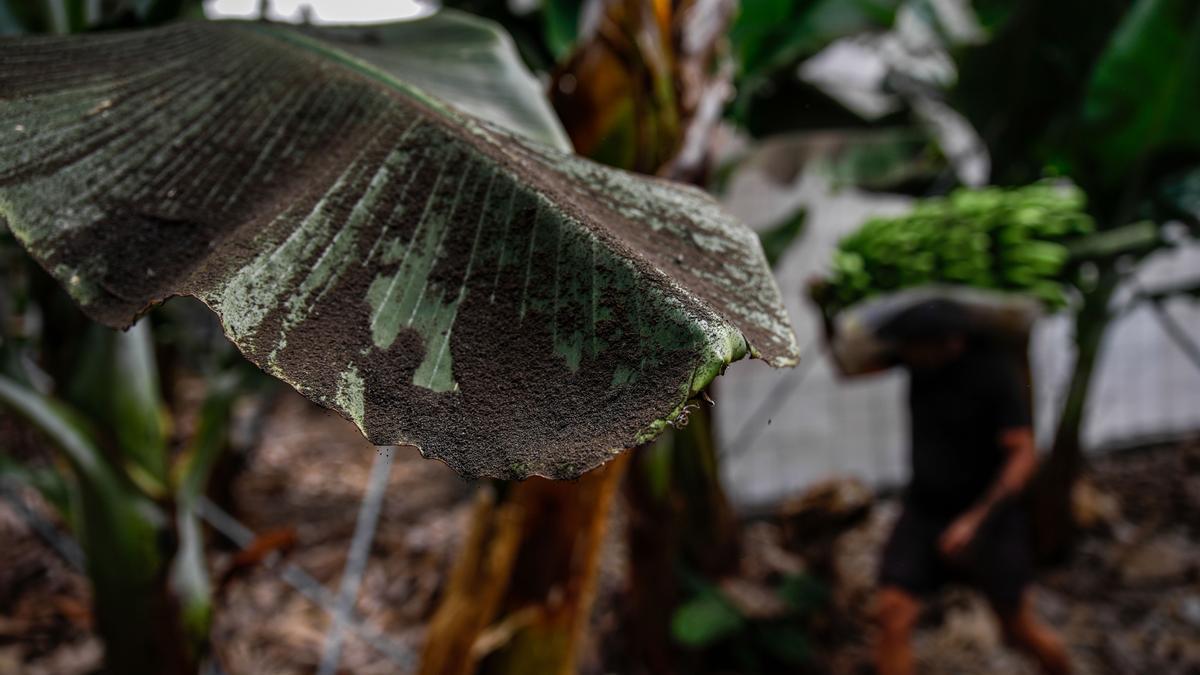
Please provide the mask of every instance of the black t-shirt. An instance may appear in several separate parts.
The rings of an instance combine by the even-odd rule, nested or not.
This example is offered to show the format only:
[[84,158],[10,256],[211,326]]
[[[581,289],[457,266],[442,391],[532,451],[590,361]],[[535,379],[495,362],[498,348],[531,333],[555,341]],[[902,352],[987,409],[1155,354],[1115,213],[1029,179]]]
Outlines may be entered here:
[[934,515],[953,515],[965,510],[980,498],[996,480],[1006,458],[1006,450],[999,444],[1002,431],[1030,425],[1028,404],[1016,359],[1010,352],[988,343],[975,341],[955,361],[935,370],[911,370],[909,401],[912,427],[912,475],[908,494],[909,504]]

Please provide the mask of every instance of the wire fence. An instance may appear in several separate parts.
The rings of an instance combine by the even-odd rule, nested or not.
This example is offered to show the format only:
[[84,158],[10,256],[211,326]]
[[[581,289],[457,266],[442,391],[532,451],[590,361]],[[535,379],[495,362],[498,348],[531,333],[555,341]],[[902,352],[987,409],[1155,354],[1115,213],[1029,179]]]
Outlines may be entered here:
[[[377,526],[391,464],[392,448],[381,448],[373,465],[367,487],[364,493],[338,592],[334,592],[297,565],[283,562],[280,552],[272,552],[262,562],[264,567],[275,571],[284,583],[325,612],[330,619],[318,672],[328,675],[338,672],[344,636],[353,635],[392,663],[402,672],[415,672],[419,659],[413,648],[393,638],[384,630],[365,619],[355,616],[354,609],[371,545]],[[30,487],[8,478],[0,478],[0,497],[29,528],[39,538],[72,569],[79,573],[85,573],[86,561],[83,551],[74,539],[45,517],[28,498]],[[253,546],[258,538],[254,532],[203,495],[197,502],[196,514],[216,531],[244,550]],[[211,659],[205,666],[208,675],[223,675],[218,659]]]
[[[268,568],[277,570],[281,579],[294,590],[320,608],[328,615],[330,621],[318,672],[332,674],[338,671],[344,635],[351,634],[396,665],[402,673],[416,670],[418,657],[413,649],[389,636],[385,630],[354,614],[354,609],[370,549],[378,523],[395,448],[380,448],[372,467],[360,507],[338,592],[331,591],[300,567],[290,563],[282,563],[279,552],[272,552],[262,563]],[[205,497],[201,497],[196,510],[202,520],[243,549],[250,547],[256,540],[255,533]]]

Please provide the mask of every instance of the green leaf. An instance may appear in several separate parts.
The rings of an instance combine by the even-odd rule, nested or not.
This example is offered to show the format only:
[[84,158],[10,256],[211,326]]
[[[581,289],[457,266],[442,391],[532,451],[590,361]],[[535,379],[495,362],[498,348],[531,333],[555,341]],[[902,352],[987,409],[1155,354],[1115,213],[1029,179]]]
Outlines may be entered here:
[[243,380],[235,370],[210,378],[208,392],[200,413],[195,437],[177,465],[176,492],[176,520],[180,543],[171,568],[171,586],[182,608],[183,626],[193,658],[200,654],[208,638],[212,614],[211,584],[206,563],[203,530],[196,512],[196,501],[204,493],[213,467],[227,445],[233,403]]
[[190,505],[204,493],[212,469],[227,444],[233,404],[236,397],[242,390],[241,385],[246,379],[237,367],[209,378],[207,395],[201,408],[194,438],[174,467],[176,498],[177,504]]
[[0,374],[0,404],[26,419],[44,434],[58,447],[77,473],[100,492],[107,494],[116,494],[123,488],[119,476],[115,474],[91,439],[84,424],[77,415],[61,404]]
[[77,521],[82,531],[76,532],[87,557],[87,568],[94,592],[97,624],[106,646],[106,664],[112,672],[154,672],[145,669],[146,660],[151,658],[145,638],[156,633],[154,604],[162,557],[158,549],[159,535],[164,518],[156,506],[121,480],[107,463],[75,413],[60,403],[0,375],[0,408],[16,413],[42,432],[68,460],[76,476],[80,495]]
[[1195,119],[1200,106],[1200,4],[1194,0],[1138,0],[1122,21],[1095,67],[1084,105],[1082,135],[1086,140],[1088,155],[1098,160],[1102,180],[1109,186],[1120,184],[1132,168],[1155,153],[1188,151],[1200,152],[1200,126]]
[[570,142],[535,77],[525,69],[509,35],[495,23],[452,10],[445,10],[418,20],[375,26],[309,28],[310,33],[375,66],[400,80],[418,87],[461,111],[563,150],[571,150]]
[[578,37],[578,32],[582,2],[578,0],[545,0],[542,10],[542,18],[546,43],[555,58],[561,61],[570,54]]
[[723,598],[715,588],[705,588],[694,598],[678,607],[672,616],[671,631],[673,639],[680,644],[694,648],[700,648],[709,646],[735,633],[743,628],[745,621],[733,606]]
[[110,397],[114,412],[113,422],[118,440],[126,456],[158,486],[165,486],[167,477],[167,429],[164,403],[161,397],[156,358],[148,321],[140,321],[127,331],[117,334],[114,343]]
[[104,442],[115,441],[129,476],[151,496],[158,497],[167,493],[167,433],[164,406],[161,398],[153,345],[148,322],[141,321],[125,333],[94,324],[87,327],[80,345],[81,354],[66,383],[64,397],[77,411],[84,414],[95,427],[111,435]]
[[138,32],[9,41],[0,46],[0,145],[0,210],[18,239],[94,318],[119,328],[163,298],[193,294],[215,311],[233,342],[257,365],[355,422],[373,444],[413,444],[466,475],[572,477],[657,434],[726,364],[748,353],[780,366],[795,363],[796,344],[756,237],[699,190],[600,166],[478,121],[326,43],[284,27],[246,23],[186,23]]

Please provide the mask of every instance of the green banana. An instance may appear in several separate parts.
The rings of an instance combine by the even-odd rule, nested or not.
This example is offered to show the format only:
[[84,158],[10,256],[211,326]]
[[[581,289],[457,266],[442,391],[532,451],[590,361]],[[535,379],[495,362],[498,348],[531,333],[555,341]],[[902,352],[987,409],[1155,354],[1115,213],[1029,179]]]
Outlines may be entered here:
[[1094,231],[1094,222],[1086,212],[1083,191],[1057,183],[1041,182],[1017,188],[959,189],[946,196],[918,201],[908,215],[895,218],[872,218],[841,241],[833,257],[830,298],[840,305],[834,311],[877,294],[928,283],[951,283],[1028,293],[1055,307],[1066,302],[1058,277],[1070,255],[1062,240]]

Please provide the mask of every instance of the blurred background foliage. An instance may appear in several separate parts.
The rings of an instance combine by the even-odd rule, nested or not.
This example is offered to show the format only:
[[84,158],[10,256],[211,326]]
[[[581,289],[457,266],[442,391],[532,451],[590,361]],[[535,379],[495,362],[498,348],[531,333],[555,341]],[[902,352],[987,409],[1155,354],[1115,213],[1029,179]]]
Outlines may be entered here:
[[183,18],[204,18],[201,0],[6,0],[0,3],[0,35],[17,35],[38,33],[65,34],[96,30],[145,27]]
[[[0,296],[0,404],[35,429],[41,441],[58,451],[49,466],[40,465],[41,457],[21,457],[18,448],[5,448],[0,478],[33,485],[59,512],[79,546],[83,565],[92,584],[94,621],[105,646],[105,671],[115,673],[196,672],[205,655],[212,609],[203,533],[193,509],[229,444],[228,431],[235,395],[251,395],[269,388],[268,378],[250,367],[224,338],[210,315],[196,303],[174,303],[122,333],[89,321],[50,277],[26,256],[0,221],[0,274],[5,275]],[[45,2],[0,2],[0,36],[33,33],[61,34],[139,27],[204,16],[198,0],[49,0]],[[207,381],[207,396],[193,434],[180,436],[171,413],[167,382],[184,369],[191,369]]]

